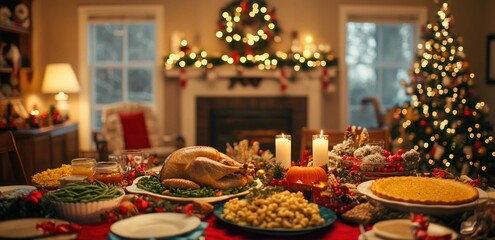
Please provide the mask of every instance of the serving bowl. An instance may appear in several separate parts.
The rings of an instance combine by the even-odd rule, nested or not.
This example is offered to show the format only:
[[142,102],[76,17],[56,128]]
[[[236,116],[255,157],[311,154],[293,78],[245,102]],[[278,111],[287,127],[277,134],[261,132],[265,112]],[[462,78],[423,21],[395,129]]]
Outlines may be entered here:
[[102,221],[102,214],[104,214],[106,210],[110,210],[118,207],[123,198],[125,194],[123,190],[120,190],[120,194],[114,198],[106,200],[101,201],[81,202],[65,202],[51,201],[56,213],[59,218],[72,222],[82,224],[87,224],[98,223]]

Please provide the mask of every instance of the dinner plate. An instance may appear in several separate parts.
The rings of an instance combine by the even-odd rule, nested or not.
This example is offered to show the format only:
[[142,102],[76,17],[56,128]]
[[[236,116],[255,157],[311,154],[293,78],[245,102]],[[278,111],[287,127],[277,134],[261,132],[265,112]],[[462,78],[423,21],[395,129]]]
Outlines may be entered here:
[[[247,195],[249,193],[249,189],[245,191],[234,194],[228,194],[220,196],[210,197],[188,197],[190,198],[182,197],[177,197],[166,195],[159,194],[148,191],[137,187],[138,180],[144,177],[150,177],[148,176],[142,176],[137,178],[136,178],[131,186],[127,186],[126,189],[129,192],[139,194],[146,194],[154,196],[173,201],[188,202],[193,201],[197,201],[197,200],[210,203],[217,202],[225,200],[236,197],[241,196]],[[257,185],[254,187],[257,188],[261,187],[262,183],[257,178]]]
[[[412,221],[408,219],[394,219],[392,220],[386,220],[378,222],[373,225],[373,231],[376,236],[387,239],[406,240],[414,240],[414,237],[411,228]],[[447,227],[433,223],[429,223],[427,232],[429,236],[443,236],[451,233],[451,239],[457,239],[458,235],[455,231]]]
[[[392,209],[400,211],[420,213],[438,216],[443,216],[459,214],[472,209],[476,204],[477,201],[473,201],[468,203],[453,205],[431,205],[415,203],[411,203],[393,200],[384,199],[378,196],[374,195],[370,188],[370,187],[374,180],[370,180],[362,183],[357,186],[357,190],[361,193],[379,202],[384,206]],[[479,193],[479,198],[485,198],[488,196],[486,192],[478,188],[477,189]]]
[[250,226],[240,225],[234,222],[226,220],[222,217],[224,209],[224,204],[220,204],[215,207],[214,214],[217,218],[224,222],[241,228],[246,230],[263,234],[272,235],[294,235],[305,234],[328,226],[332,224],[337,218],[334,212],[322,206],[318,206],[319,208],[321,217],[324,219],[324,223],[321,225],[300,229],[275,228],[270,229]]
[[180,213],[152,213],[135,216],[127,219],[118,221],[111,225],[110,229],[112,233],[125,238],[138,239],[161,238],[171,237],[183,234],[191,231],[197,228],[201,222],[199,218]]
[[[30,192],[36,189],[34,186],[26,185],[12,185],[10,186],[0,186],[0,199],[10,198],[14,198],[18,196],[28,195]],[[7,194],[7,196],[3,195],[6,194]]]
[[[37,230],[36,225],[45,222],[50,221],[54,221],[55,225],[64,224],[68,224],[69,222],[63,220],[46,218],[26,218],[22,219],[19,219],[3,221],[0,222],[0,238],[5,239],[3,238],[16,239],[30,239],[44,237],[43,232]],[[55,236],[51,239],[54,239],[66,237],[71,237],[68,235],[75,235],[75,234]],[[42,239],[48,239],[47,237]]]

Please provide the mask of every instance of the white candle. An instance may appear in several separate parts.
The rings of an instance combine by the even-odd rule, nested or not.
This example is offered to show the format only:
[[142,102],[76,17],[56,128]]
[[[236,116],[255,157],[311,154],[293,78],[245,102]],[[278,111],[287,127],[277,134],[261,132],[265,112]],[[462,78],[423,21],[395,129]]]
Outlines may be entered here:
[[328,135],[323,135],[323,133],[321,130],[320,135],[313,135],[312,147],[313,157],[313,166],[320,166],[324,165],[328,163]]
[[288,169],[291,165],[291,135],[288,135],[282,134],[280,135],[276,135],[276,162],[280,164],[283,168]]

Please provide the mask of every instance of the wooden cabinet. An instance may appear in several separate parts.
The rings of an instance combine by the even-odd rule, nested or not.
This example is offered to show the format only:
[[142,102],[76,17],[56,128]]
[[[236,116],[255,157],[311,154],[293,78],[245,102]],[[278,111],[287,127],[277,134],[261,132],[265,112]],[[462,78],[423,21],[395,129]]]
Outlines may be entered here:
[[32,27],[31,16],[31,10],[32,0],[4,0],[0,2],[0,94],[5,98],[17,98],[21,97],[20,86],[20,82],[25,78],[30,79],[32,74],[31,64],[32,56],[32,38],[31,31]]
[[77,123],[65,123],[58,125],[36,129],[22,129],[13,132],[24,167],[29,179],[35,174],[50,168],[57,168],[64,164],[70,164],[71,159],[77,158],[79,154],[78,145],[78,127]]

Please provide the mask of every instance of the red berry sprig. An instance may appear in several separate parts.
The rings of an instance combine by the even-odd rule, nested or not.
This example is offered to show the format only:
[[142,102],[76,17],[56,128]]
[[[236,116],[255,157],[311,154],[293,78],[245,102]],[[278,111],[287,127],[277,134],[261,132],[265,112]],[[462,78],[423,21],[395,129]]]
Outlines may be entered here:
[[280,180],[276,178],[272,178],[270,182],[270,186],[284,186],[287,182],[286,178],[280,179]]

